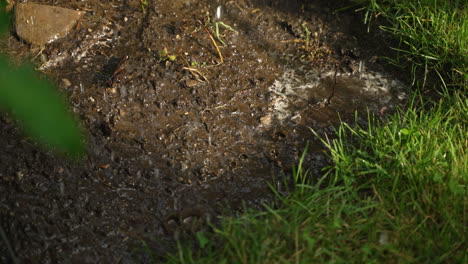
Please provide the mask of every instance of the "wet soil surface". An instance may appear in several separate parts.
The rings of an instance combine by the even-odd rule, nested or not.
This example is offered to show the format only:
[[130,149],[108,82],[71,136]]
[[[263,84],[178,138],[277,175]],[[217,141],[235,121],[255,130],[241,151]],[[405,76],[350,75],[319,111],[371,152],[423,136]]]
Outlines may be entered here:
[[[83,161],[73,162],[55,156],[30,142],[6,115],[0,118],[0,223],[18,258],[25,263],[137,263],[150,261],[140,243],[144,240],[154,256],[162,256],[175,248],[175,239],[188,238],[197,232],[209,229],[208,223],[216,224],[220,215],[235,215],[245,208],[262,209],[262,204],[274,201],[268,183],[275,185],[283,192],[286,188],[280,184],[302,153],[307,141],[311,143],[305,162],[313,177],[320,177],[322,168],[328,163],[324,149],[309,128],[321,134],[333,134],[333,128],[340,120],[353,121],[355,109],[364,114],[367,109],[382,117],[404,101],[404,84],[394,77],[397,72],[387,69],[381,56],[388,55],[389,38],[375,30],[368,31],[361,18],[352,10],[336,13],[332,11],[347,5],[345,1],[299,1],[261,0],[225,1],[193,0],[149,1],[145,7],[138,0],[94,1],[64,1],[42,0],[36,2],[87,11],[76,28],[66,37],[41,48],[26,46],[13,35],[3,42],[3,49],[14,56],[30,55],[40,71],[58,85],[86,130],[88,151]],[[0,248],[0,262],[9,263],[9,254],[3,244]],[[222,18],[216,18],[217,6],[222,6]],[[220,34],[218,41],[215,31],[217,21]]]

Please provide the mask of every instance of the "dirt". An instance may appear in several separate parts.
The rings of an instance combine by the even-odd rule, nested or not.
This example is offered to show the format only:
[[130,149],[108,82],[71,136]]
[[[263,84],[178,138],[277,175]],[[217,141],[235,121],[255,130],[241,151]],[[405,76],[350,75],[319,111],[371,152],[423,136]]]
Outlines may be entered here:
[[[333,127],[341,120],[353,122],[355,109],[363,113],[358,121],[364,123],[366,109],[382,118],[404,102],[404,82],[394,77],[402,74],[387,66],[382,57],[389,54],[390,39],[375,28],[369,31],[353,8],[340,12],[333,11],[349,4],[345,1],[256,0],[230,1],[188,0],[150,1],[144,6],[137,0],[108,0],[68,1],[43,0],[34,2],[87,11],[70,35],[43,47],[31,47],[18,40],[14,34],[3,41],[3,50],[15,57],[32,59],[44,76],[52,80],[67,97],[72,111],[76,113],[87,133],[87,156],[77,163],[56,156],[32,143],[4,113],[0,118],[0,223],[18,259],[25,263],[140,263],[151,261],[142,241],[156,259],[175,249],[177,239],[192,239],[196,232],[210,230],[209,224],[217,224],[220,216],[240,214],[245,208],[262,209],[262,203],[272,203],[274,199],[269,183],[284,193],[283,176],[290,180],[290,170],[297,162],[308,141],[310,146],[304,162],[314,178],[321,176],[323,167],[329,164],[324,148],[310,130],[314,129],[320,135],[333,134]],[[12,261],[3,240],[0,249],[0,263]],[[230,26],[233,31],[218,23],[221,41],[215,35],[215,22]],[[222,6],[222,18],[216,18],[217,6]]]

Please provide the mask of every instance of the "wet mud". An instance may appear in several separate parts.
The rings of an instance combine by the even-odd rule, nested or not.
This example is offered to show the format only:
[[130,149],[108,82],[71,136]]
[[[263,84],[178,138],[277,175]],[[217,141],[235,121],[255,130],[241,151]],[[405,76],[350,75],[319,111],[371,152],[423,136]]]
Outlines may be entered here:
[[[12,35],[3,41],[2,49],[11,55],[33,60],[39,71],[53,81],[66,96],[87,133],[87,154],[83,161],[73,162],[55,156],[26,139],[11,119],[3,113],[0,121],[0,223],[17,257],[24,263],[139,263],[150,260],[140,241],[145,243],[157,259],[175,248],[175,239],[192,237],[196,232],[209,230],[209,223],[216,224],[220,215],[235,215],[247,208],[262,209],[262,204],[274,201],[268,183],[285,192],[283,180],[297,162],[308,141],[310,145],[305,161],[313,177],[319,177],[323,167],[329,164],[324,148],[309,129],[313,129],[320,135],[333,134],[333,126],[342,120],[353,122],[356,109],[365,117],[367,110],[382,118],[404,102],[405,81],[395,78],[400,74],[386,65],[381,57],[389,55],[390,38],[375,30],[369,33],[361,18],[352,10],[334,13],[347,2],[323,1],[218,1],[198,0],[149,1],[147,6],[136,0],[104,1],[63,1],[39,0],[34,2],[82,10],[86,13],[68,36],[43,47],[30,47]],[[0,248],[0,262],[8,263],[11,257],[5,247]],[[221,17],[216,17],[217,6],[222,6]],[[218,24],[219,38],[214,31]]]

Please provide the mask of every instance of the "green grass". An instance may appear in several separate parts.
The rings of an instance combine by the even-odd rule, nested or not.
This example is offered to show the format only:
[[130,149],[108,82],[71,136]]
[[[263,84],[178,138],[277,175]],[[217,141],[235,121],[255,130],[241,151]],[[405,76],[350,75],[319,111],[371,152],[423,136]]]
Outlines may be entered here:
[[281,205],[278,210],[267,207],[267,211],[247,214],[240,217],[225,219],[223,227],[215,229],[215,234],[202,236],[204,248],[195,252],[188,247],[180,247],[180,252],[169,259],[169,263],[368,263],[462,263],[465,257],[466,241],[465,194],[468,163],[467,100],[460,94],[446,95],[430,111],[417,106],[418,100],[406,112],[397,114],[384,126],[378,126],[372,120],[366,128],[343,125],[337,130],[338,138],[330,141],[324,141],[331,151],[331,156],[335,164],[319,182],[314,184],[307,182],[307,173],[300,166],[295,173],[296,185],[295,191],[285,198],[281,198]]
[[428,86],[430,76],[438,76],[440,81],[434,91],[441,91],[438,96],[427,97],[419,92],[414,92],[413,99],[407,108],[396,113],[383,123],[368,115],[369,122],[366,127],[353,127],[344,123],[337,128],[337,136],[334,140],[322,139],[327,147],[334,166],[327,168],[324,178],[310,182],[307,173],[302,167],[302,161],[294,172],[295,188],[286,198],[278,194],[279,203],[274,208],[267,206],[265,212],[250,212],[236,218],[225,218],[222,225],[209,234],[196,234],[199,242],[196,248],[181,244],[177,253],[168,257],[167,263],[467,263],[466,216],[467,201],[466,196],[468,169],[468,100],[466,95],[467,85],[467,11],[462,1],[408,0],[365,0],[367,21],[377,15],[385,18],[388,22],[383,29],[392,33],[400,40],[399,55],[391,61],[410,70],[417,87]]
[[449,87],[460,88],[467,88],[468,70],[467,60],[468,54],[468,11],[465,0],[355,0],[353,1],[367,4],[365,19],[367,23],[379,16],[383,16],[388,21],[388,25],[380,27],[384,30],[390,32],[400,40],[400,46],[394,48],[399,51],[399,56],[392,59],[394,64],[411,69],[415,81],[419,81],[422,86],[426,83],[426,77],[432,73],[437,74],[443,82],[451,80],[445,84]]

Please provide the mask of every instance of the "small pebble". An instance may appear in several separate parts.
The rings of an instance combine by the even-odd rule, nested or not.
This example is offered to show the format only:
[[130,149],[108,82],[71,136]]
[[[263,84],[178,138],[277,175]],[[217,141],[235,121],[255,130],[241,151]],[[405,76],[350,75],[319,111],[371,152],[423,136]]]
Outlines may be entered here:
[[66,88],[67,86],[67,88],[71,86],[71,83],[68,79],[64,78],[65,79],[62,79],[63,84],[64,84]]
[[270,125],[271,123],[271,115],[266,115],[260,118],[261,125],[262,124],[263,125]]
[[193,87],[199,84],[201,82],[194,80],[187,80],[185,83],[187,87]]

